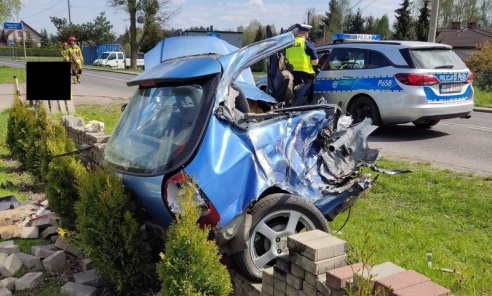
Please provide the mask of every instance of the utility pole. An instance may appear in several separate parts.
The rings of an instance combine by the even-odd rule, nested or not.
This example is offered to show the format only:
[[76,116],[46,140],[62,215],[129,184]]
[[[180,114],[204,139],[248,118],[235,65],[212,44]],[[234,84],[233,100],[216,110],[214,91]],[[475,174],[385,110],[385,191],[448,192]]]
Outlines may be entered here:
[[432,0],[431,13],[429,26],[428,37],[428,42],[435,42],[436,35],[437,29],[437,23],[439,4],[439,0]]
[[70,4],[70,0],[66,0],[68,1],[68,16],[69,24],[73,23],[71,21],[71,17]]

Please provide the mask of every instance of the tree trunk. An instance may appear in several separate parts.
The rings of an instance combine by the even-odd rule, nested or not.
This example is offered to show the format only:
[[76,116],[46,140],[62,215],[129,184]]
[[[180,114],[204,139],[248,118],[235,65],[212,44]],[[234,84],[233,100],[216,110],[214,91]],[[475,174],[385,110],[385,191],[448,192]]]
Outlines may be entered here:
[[131,56],[130,54],[131,63],[130,67],[133,69],[137,69],[136,68],[137,63],[136,63],[138,51],[137,37],[136,18],[137,7],[136,0],[129,0],[129,5],[128,5],[130,17],[130,40]]

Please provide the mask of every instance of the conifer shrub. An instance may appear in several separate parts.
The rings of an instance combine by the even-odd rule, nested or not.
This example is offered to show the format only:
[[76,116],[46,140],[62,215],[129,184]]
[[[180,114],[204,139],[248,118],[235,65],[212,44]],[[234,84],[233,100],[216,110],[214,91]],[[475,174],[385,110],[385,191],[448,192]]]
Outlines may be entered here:
[[70,155],[59,157],[52,157],[58,155],[73,151],[75,146],[72,140],[67,136],[63,127],[59,124],[49,124],[47,128],[45,144],[47,148],[42,150],[41,173],[45,182],[45,192],[50,206],[59,217],[61,221],[61,225],[68,230],[76,230],[76,218],[75,205],[80,199],[77,183],[77,176],[81,173],[85,171],[85,168],[76,156]]
[[474,73],[475,78],[474,85],[475,85],[482,90],[488,91],[492,91],[492,46],[491,42],[487,41],[478,46],[473,55],[469,56],[464,60],[469,69]]
[[214,241],[208,240],[210,228],[208,227],[201,228],[197,222],[200,215],[200,211],[198,207],[198,202],[195,197],[195,188],[193,182],[183,182],[178,195],[179,204],[182,210],[182,214],[177,216],[175,220],[168,230],[166,242],[165,253],[161,253],[162,260],[158,263],[157,272],[160,280],[162,281],[161,290],[161,295],[182,295],[186,296],[195,295],[229,295],[232,291],[232,286],[230,280],[230,276],[226,267],[219,262],[220,259],[219,250]]
[[150,255],[145,250],[145,246],[141,238],[140,226],[142,222],[142,212],[136,201],[130,198],[130,194],[126,192],[119,177],[106,169],[98,169],[84,172],[78,176],[78,184],[80,199],[76,206],[79,245],[87,256],[91,258],[100,274],[111,287],[118,293],[126,295],[140,295],[149,282],[150,276]]
[[29,136],[27,140],[26,147],[26,169],[38,180],[42,182],[44,178],[42,171],[43,155],[47,154],[46,153],[47,147],[46,142],[49,122],[45,108],[41,105],[37,107],[37,112],[33,119],[28,123],[30,123],[29,130]]
[[34,116],[24,103],[23,104],[19,98],[14,97],[14,102],[9,114],[7,129],[6,143],[12,157],[21,163],[22,168],[26,168],[26,159],[28,142],[30,134],[30,129],[33,124]]

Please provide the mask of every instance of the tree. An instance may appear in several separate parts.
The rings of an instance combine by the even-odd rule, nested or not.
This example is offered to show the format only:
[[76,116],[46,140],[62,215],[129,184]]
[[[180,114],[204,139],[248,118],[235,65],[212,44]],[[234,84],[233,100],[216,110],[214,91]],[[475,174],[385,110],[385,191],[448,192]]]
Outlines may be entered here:
[[343,20],[342,30],[340,31],[350,33],[349,31],[352,21],[355,16],[352,12],[349,11],[344,15]]
[[362,11],[361,13],[360,7],[352,18],[349,24],[349,26],[347,32],[350,33],[363,33],[364,31],[364,20],[362,16]]
[[369,34],[374,34],[375,32],[375,27],[376,23],[374,17],[371,15],[365,19],[364,32],[364,33]]
[[393,34],[391,31],[389,23],[389,19],[387,15],[386,14],[381,17],[381,18],[376,20],[375,23],[375,33],[379,34],[381,39],[383,40],[387,40],[392,38]]
[[243,46],[249,45],[249,44],[253,43],[256,35],[256,33],[259,27],[262,27],[261,23],[258,20],[254,19],[253,19],[248,26],[245,27],[243,31]]
[[141,51],[145,53],[155,47],[159,41],[163,40],[164,36],[164,32],[163,31],[158,24],[150,24],[148,28],[148,33],[142,41],[140,48]]
[[40,33],[41,39],[40,37],[41,48],[50,48],[52,44],[51,40],[50,39],[46,29],[44,28],[42,28]]
[[328,34],[328,36],[332,36],[334,33],[341,32],[341,28],[342,22],[343,17],[341,7],[339,1],[335,0],[330,0],[329,5],[329,12],[325,12],[325,16],[323,17],[323,21],[326,26],[325,30],[325,34]]
[[99,16],[96,17],[92,23],[86,23],[86,29],[87,39],[96,44],[101,43],[115,42],[116,36],[110,31],[113,27],[110,22],[106,19],[105,12],[100,12]]
[[13,16],[18,14],[21,9],[21,0],[1,0],[0,3],[0,23],[4,23],[3,22],[8,20]]
[[101,12],[94,20],[95,21],[82,24],[69,24],[66,18],[50,17],[51,21],[57,30],[57,40],[62,42],[67,41],[70,36],[75,36],[79,42],[87,42],[96,44],[99,43],[112,42],[116,39],[115,35],[111,32],[112,26],[105,16],[105,12]]
[[428,40],[428,36],[430,21],[430,13],[429,4],[430,0],[424,0],[423,5],[419,10],[419,15],[418,20],[416,26],[416,39],[419,41],[426,41]]
[[80,42],[88,40],[87,35],[86,28],[81,25],[77,24],[68,24],[68,19],[51,16],[50,19],[53,24],[57,30],[57,37],[58,41],[63,42],[68,42],[69,36],[75,36]]
[[[130,22],[129,26],[131,55],[131,67],[136,69],[136,62],[138,49],[139,49],[156,22],[163,25],[170,21],[172,18],[180,12],[180,8],[173,10],[164,10],[171,2],[171,0],[107,0],[108,5],[113,8],[125,11],[129,16]],[[137,39],[137,19],[139,24],[143,27],[143,32],[141,37]]]
[[413,25],[410,8],[410,0],[404,0],[400,5],[401,7],[395,11],[396,15],[395,16],[396,19],[393,26],[395,31],[394,32],[394,39],[399,40],[414,40]]
[[37,47],[35,40],[33,39],[31,34],[30,31],[26,31],[25,34],[26,32],[25,40],[25,44],[26,48],[32,48]]

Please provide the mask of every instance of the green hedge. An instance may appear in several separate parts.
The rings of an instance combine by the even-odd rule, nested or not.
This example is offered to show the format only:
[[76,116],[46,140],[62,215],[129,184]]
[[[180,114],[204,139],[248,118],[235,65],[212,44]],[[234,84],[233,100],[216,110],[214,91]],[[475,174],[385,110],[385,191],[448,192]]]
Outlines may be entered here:
[[[26,55],[28,56],[45,57],[61,57],[60,50],[56,49],[38,48],[37,48],[27,48],[26,51]],[[23,47],[16,46],[12,47],[0,47],[0,56],[3,56],[10,57],[13,55],[18,57],[19,56],[24,56],[24,51]]]

